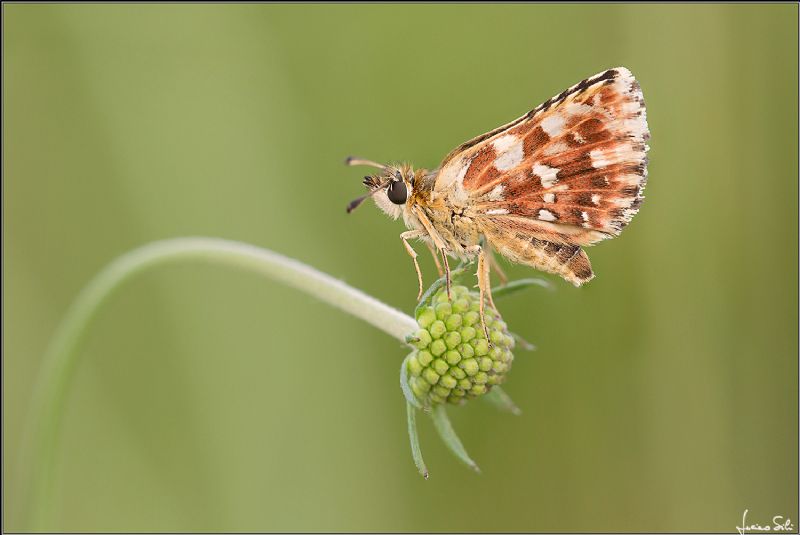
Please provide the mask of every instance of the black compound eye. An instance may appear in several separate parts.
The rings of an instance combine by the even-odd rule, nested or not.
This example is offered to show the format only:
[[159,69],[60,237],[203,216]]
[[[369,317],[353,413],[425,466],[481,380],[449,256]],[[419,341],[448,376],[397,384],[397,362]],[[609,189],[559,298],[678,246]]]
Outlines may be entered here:
[[388,188],[387,195],[390,201],[395,204],[400,205],[405,204],[407,200],[408,194],[406,186],[403,180],[396,180],[391,182]]

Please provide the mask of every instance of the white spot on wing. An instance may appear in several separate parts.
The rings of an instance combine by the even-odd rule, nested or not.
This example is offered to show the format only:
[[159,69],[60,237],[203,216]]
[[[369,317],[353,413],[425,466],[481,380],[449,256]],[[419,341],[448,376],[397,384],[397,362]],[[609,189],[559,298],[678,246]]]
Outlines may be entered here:
[[510,212],[506,209],[493,209],[486,211],[487,215],[504,215],[509,213]]
[[543,196],[544,203],[551,203],[555,202],[555,195],[552,193],[548,193]]
[[597,149],[590,151],[590,155],[592,166],[597,169],[624,162],[629,159],[634,160],[635,156],[632,152],[629,147],[623,146],[604,149]]
[[557,181],[557,174],[559,170],[558,168],[552,168],[537,162],[533,166],[532,172],[540,177],[543,188],[548,188],[554,185]]
[[538,213],[538,217],[540,220],[547,221],[555,221],[556,219],[555,215],[551,212],[547,210],[543,209],[540,209]]
[[521,139],[511,134],[507,134],[497,138],[492,143],[498,157],[494,160],[494,166],[499,170],[503,171],[511,169],[519,165],[523,158],[523,144]]
[[455,185],[458,190],[463,184],[463,180],[472,162],[470,158],[453,158],[439,173],[436,178],[435,191],[442,192],[450,190]]
[[601,197],[599,194],[593,194],[591,197],[591,202],[595,205],[599,205],[599,204]]
[[499,184],[492,189],[488,194],[486,198],[491,201],[500,201],[504,199],[503,194],[505,187],[503,184]]
[[590,113],[592,111],[592,107],[586,104],[575,102],[570,102],[565,106],[565,110],[568,114],[573,115],[582,115]]
[[460,184],[463,184],[463,180],[471,164],[471,160],[465,160],[462,165],[455,177],[455,181]]
[[582,211],[581,214],[583,221],[588,222],[589,220],[589,216],[587,212],[586,211]]
[[505,134],[493,140],[492,144],[495,150],[499,153],[505,152],[520,141],[518,137],[512,134]]
[[562,133],[565,121],[563,117],[558,113],[553,113],[542,120],[540,125],[545,132],[551,137],[559,136]]
[[567,151],[569,148],[567,144],[561,141],[553,142],[547,143],[542,151],[543,155],[547,156],[551,156],[555,154],[560,154]]

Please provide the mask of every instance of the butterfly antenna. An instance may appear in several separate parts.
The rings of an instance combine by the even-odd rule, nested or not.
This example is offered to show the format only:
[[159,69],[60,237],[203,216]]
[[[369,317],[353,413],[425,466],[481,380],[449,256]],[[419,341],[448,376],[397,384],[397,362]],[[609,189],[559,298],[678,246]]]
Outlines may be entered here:
[[389,184],[390,180],[387,180],[380,184],[365,195],[361,196],[354,200],[349,203],[346,209],[347,213],[350,213],[366,200],[385,188]]
[[[390,170],[388,166],[369,160],[353,157],[352,156],[345,159],[345,164],[349,166],[357,166],[361,165],[374,167],[385,171]],[[390,182],[387,180],[370,191],[366,194],[352,201],[347,207],[347,213],[350,213],[366,200],[381,190]]]
[[345,164],[349,166],[355,166],[362,165],[374,167],[385,171],[389,169],[389,167],[385,165],[369,160],[353,157],[349,157],[345,159]]

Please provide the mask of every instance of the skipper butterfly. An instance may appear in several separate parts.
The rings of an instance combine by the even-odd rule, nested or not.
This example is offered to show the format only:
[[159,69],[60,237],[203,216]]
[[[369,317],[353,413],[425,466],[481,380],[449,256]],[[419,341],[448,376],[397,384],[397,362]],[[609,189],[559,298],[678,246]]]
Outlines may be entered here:
[[583,247],[618,235],[638,211],[647,177],[648,129],[645,106],[640,86],[628,69],[619,66],[583,80],[515,120],[468,141],[451,151],[435,170],[414,169],[408,164],[385,165],[362,159],[348,158],[347,164],[374,166],[381,171],[363,179],[369,193],[349,203],[348,213],[371,196],[380,209],[395,219],[401,216],[409,230],[399,236],[415,264],[421,297],[423,284],[416,254],[408,240],[421,238],[429,247],[439,270],[447,276],[447,289],[451,288],[448,256],[464,260],[477,260],[477,275],[481,298],[481,318],[486,332],[483,310],[484,301],[494,308],[489,285],[490,264],[504,277],[492,254],[492,249],[509,260],[553,273],[578,286],[595,277]]

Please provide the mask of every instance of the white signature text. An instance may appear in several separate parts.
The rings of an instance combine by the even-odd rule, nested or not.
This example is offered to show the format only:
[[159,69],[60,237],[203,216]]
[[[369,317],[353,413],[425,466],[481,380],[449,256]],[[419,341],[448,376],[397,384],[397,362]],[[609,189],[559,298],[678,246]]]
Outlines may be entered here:
[[777,515],[772,518],[772,523],[763,525],[757,523],[747,524],[747,518],[748,510],[745,510],[742,516],[741,526],[737,526],[737,530],[740,535],[750,532],[754,533],[761,532],[789,532],[794,531],[794,526],[790,518],[785,518],[781,515]]

